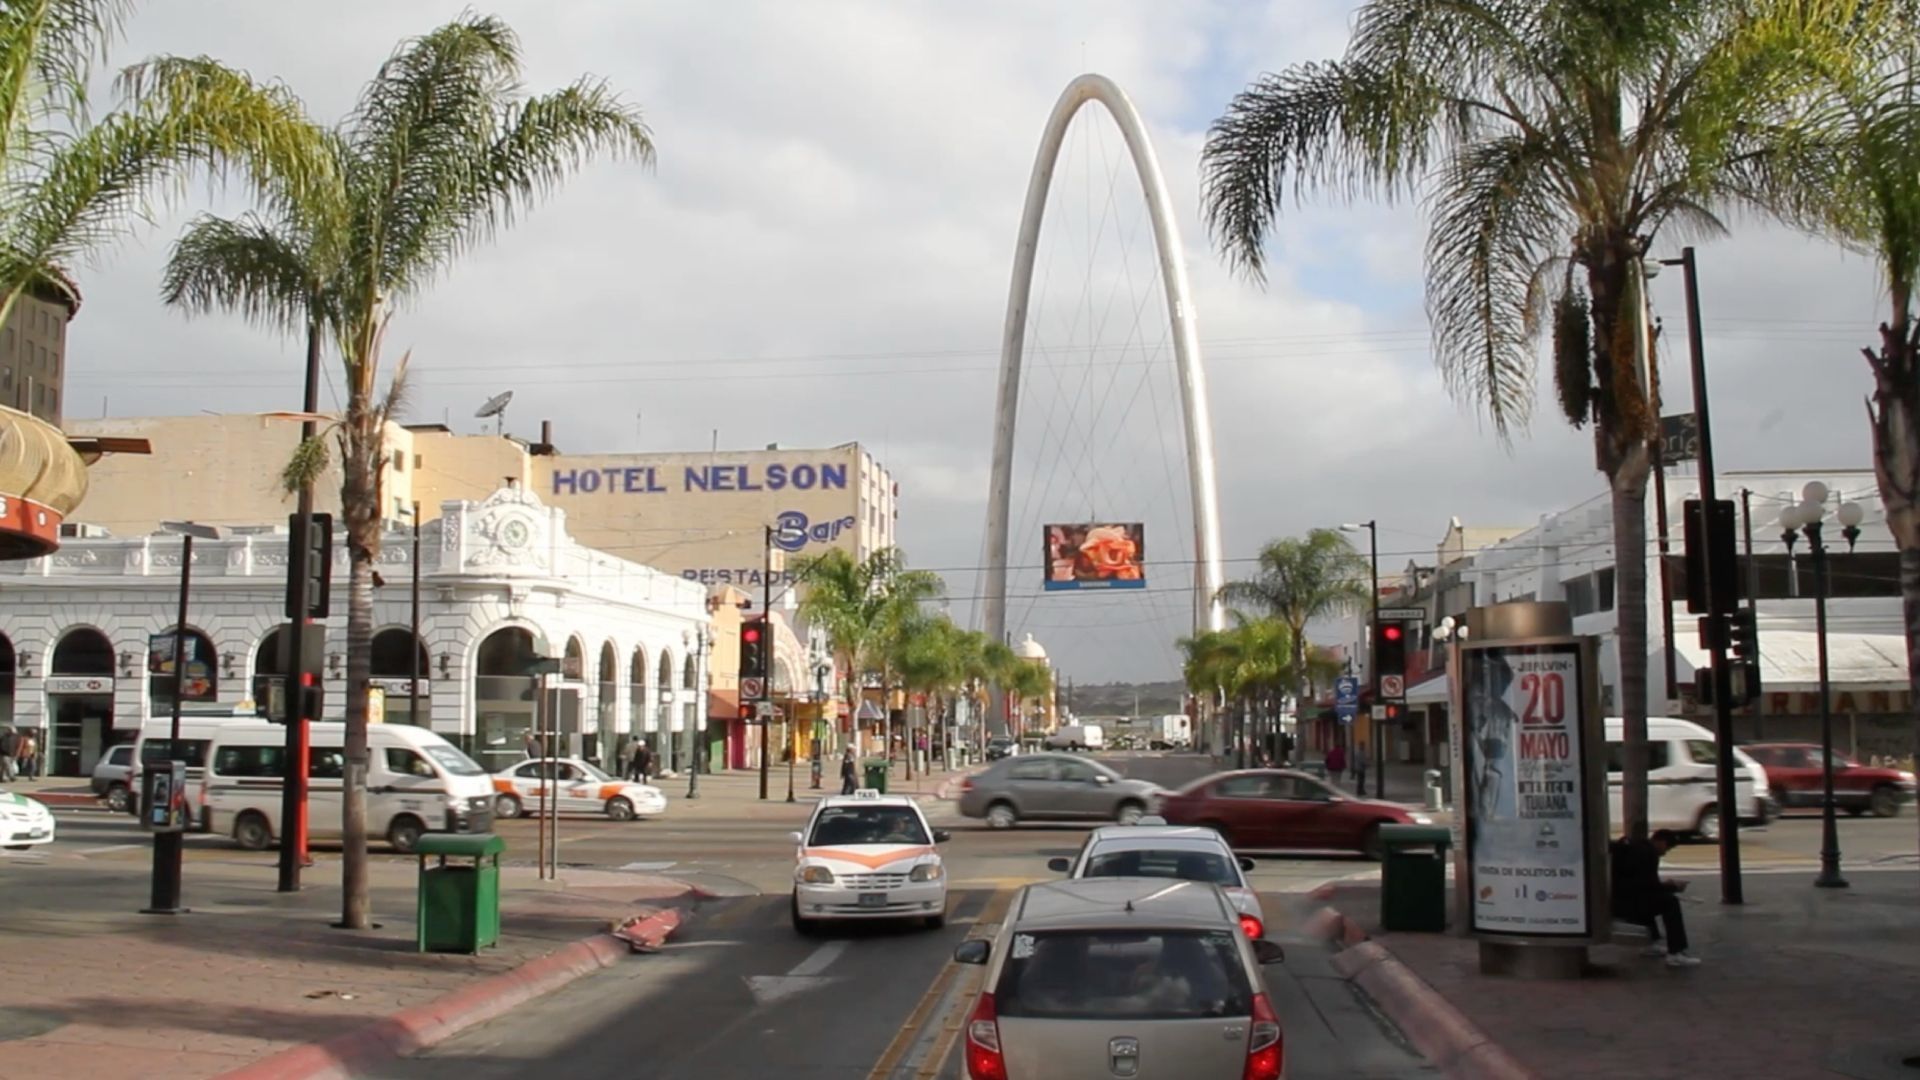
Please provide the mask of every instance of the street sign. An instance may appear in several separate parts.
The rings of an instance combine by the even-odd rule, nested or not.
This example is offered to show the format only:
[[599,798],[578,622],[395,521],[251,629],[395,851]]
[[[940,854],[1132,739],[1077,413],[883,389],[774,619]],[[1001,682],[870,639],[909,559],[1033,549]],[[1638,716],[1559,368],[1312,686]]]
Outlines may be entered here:
[[1350,723],[1357,711],[1360,691],[1360,681],[1357,676],[1346,675],[1337,677],[1335,685],[1335,712],[1342,723]]
[[1405,693],[1405,676],[1393,674],[1381,674],[1381,695],[1383,699],[1400,700],[1404,699]]
[[763,720],[774,718],[776,710],[772,702],[763,700],[757,703],[756,708],[756,715]]
[[1663,465],[1698,459],[1700,445],[1697,415],[1692,413],[1661,417],[1661,458]]
[[1380,621],[1408,621],[1423,622],[1427,615],[1425,609],[1414,607],[1379,608],[1378,617]]
[[740,681],[740,695],[743,700],[757,699],[764,696],[765,679],[757,677],[743,677]]
[[1376,704],[1371,707],[1370,715],[1372,719],[1376,721],[1383,721],[1387,719],[1387,706],[1383,704]]

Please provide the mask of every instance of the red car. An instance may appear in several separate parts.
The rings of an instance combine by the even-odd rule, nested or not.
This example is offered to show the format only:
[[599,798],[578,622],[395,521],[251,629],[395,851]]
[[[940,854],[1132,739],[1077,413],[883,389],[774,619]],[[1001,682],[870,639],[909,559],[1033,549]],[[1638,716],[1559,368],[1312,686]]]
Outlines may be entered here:
[[1159,814],[1170,824],[1213,827],[1235,850],[1346,850],[1377,858],[1380,854],[1378,827],[1387,824],[1431,824],[1430,819],[1395,804],[1350,797],[1307,773],[1289,770],[1246,770],[1210,775],[1160,799]]
[[[1740,746],[1765,768],[1771,793],[1783,809],[1820,806],[1824,791],[1821,749],[1816,743],[1768,742]],[[1915,774],[1891,768],[1858,765],[1837,752],[1834,756],[1834,806],[1857,816],[1869,810],[1879,817],[1896,817],[1902,804],[1915,799]]]

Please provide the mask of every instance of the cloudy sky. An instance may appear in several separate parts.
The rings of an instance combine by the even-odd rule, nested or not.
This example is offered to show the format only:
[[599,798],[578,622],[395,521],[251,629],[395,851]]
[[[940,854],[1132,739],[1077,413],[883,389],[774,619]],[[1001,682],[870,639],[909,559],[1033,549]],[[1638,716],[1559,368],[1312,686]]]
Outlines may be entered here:
[[[1229,576],[1268,539],[1354,518],[1378,518],[1385,564],[1428,556],[1452,514],[1472,524],[1524,523],[1602,490],[1587,436],[1565,429],[1549,406],[1511,448],[1444,392],[1428,356],[1419,285],[1423,222],[1417,207],[1321,206],[1289,214],[1277,235],[1264,287],[1227,273],[1197,220],[1197,159],[1207,125],[1260,72],[1340,53],[1352,5],[1329,0],[898,3],[501,0],[486,6],[522,32],[530,87],[544,90],[591,71],[643,106],[658,143],[658,167],[593,166],[515,230],[467,260],[397,321],[389,340],[414,354],[415,419],[474,429],[473,408],[498,390],[514,389],[513,427],[529,432],[550,417],[564,451],[668,450],[721,445],[868,443],[902,483],[901,542],[917,565],[941,569],[964,622],[976,585],[997,360],[1016,226],[1040,129],[1059,91],[1082,70],[1114,77],[1144,114],[1173,196],[1210,370]],[[1872,266],[1791,234],[1743,226],[1738,238],[1706,244],[1699,255],[1721,467],[1859,467],[1867,462],[1865,345],[1878,311]],[[154,301],[159,267],[192,199],[81,274],[88,304],[71,331],[70,416],[277,409],[298,404],[298,350],[225,317],[185,321]],[[171,0],[141,6],[114,61],[162,52],[203,53],[292,85],[319,119],[338,119],[393,43],[459,13],[462,0]],[[1163,449],[1180,446],[1172,415],[1116,423],[1115,472],[1093,479],[1109,441],[1104,429],[1052,435],[1047,403],[1072,416],[1073,385],[1040,380],[1020,423],[1022,446],[1080,448],[1057,497],[1048,490],[1054,477],[1029,453],[1016,480],[1017,525],[1087,512],[1148,521],[1151,553],[1177,561],[1190,553]],[[1170,676],[1188,602],[1178,561],[1157,568],[1149,595],[1016,600],[1012,608],[1077,681]],[[1042,250],[1072,253],[1042,288],[1061,312],[1143,246],[1139,195],[1110,126],[1070,141],[1059,184]],[[1132,339],[1104,316],[1036,331],[1041,343],[1109,359],[1164,362],[1165,309],[1153,302]],[[1678,274],[1654,284],[1671,329],[1666,384],[1684,386]],[[1092,385],[1139,391],[1136,376],[1102,371]],[[1038,540],[1016,531],[1013,562],[1021,565]],[[1171,408],[1167,381],[1143,384],[1155,404]],[[1013,592],[1034,592],[1036,569],[1015,572]],[[1111,226],[1110,248],[1087,243]]]

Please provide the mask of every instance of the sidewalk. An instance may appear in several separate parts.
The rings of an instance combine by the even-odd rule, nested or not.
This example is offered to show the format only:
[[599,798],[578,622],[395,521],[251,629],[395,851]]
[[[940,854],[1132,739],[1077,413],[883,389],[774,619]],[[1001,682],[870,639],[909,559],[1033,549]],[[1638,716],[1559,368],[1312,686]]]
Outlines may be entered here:
[[111,1076],[166,1080],[214,1076],[290,1046],[340,1036],[515,968],[655,907],[692,904],[685,884],[646,874],[564,874],[561,883],[536,881],[531,870],[503,869],[503,940],[475,957],[414,952],[414,865],[377,859],[371,865],[375,931],[350,933],[329,926],[339,916],[339,862],[327,857],[306,872],[304,892],[281,895],[260,867],[199,860],[189,865],[184,896],[192,914],[155,917],[136,913],[148,901],[146,874],[106,873],[69,863],[1,865],[6,900],[0,907],[0,952],[7,974],[0,988],[0,1077]]
[[1702,967],[1678,970],[1639,955],[1639,944],[1593,948],[1594,972],[1579,981],[1528,981],[1479,975],[1476,941],[1447,935],[1380,933],[1378,886],[1340,887],[1331,903],[1536,1076],[1672,1078],[1714,1076],[1875,1078],[1919,1075],[1901,1061],[1920,1054],[1920,1028],[1912,1012],[1920,997],[1920,871],[1850,870],[1850,890],[1812,888],[1812,871],[1746,874],[1744,907],[1722,906],[1712,878],[1694,877],[1683,913]]

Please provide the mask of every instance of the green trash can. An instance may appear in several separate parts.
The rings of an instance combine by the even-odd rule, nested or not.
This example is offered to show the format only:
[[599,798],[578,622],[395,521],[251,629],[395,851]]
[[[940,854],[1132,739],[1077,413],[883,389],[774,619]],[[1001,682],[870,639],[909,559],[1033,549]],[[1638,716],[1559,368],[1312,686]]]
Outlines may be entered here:
[[1381,927],[1388,931],[1440,932],[1446,929],[1446,857],[1451,845],[1451,833],[1445,826],[1385,825],[1379,827],[1382,853]]
[[493,834],[426,833],[419,838],[414,849],[419,861],[417,900],[417,951],[471,953],[496,945],[500,934],[500,889],[499,858],[506,846],[502,838]]
[[864,787],[885,794],[887,790],[889,763],[883,759],[870,759],[864,763],[863,771],[864,775]]

